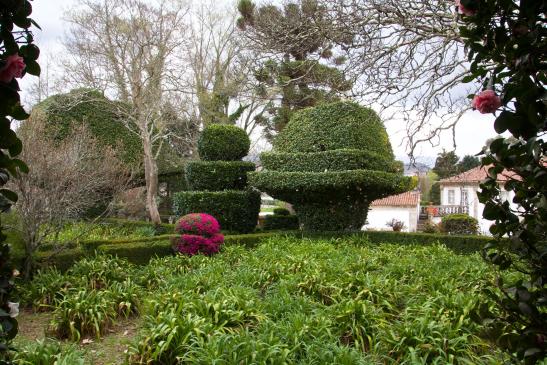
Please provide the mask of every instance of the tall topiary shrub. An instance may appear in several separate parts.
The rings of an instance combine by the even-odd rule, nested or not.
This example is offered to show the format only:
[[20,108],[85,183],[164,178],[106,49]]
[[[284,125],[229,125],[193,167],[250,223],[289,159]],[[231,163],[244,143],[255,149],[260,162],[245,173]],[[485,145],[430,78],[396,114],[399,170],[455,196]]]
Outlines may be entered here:
[[260,206],[260,192],[248,188],[247,181],[247,173],[256,169],[252,162],[240,161],[249,152],[250,140],[246,133],[237,126],[213,124],[204,129],[198,143],[198,151],[202,161],[190,161],[185,168],[185,175],[189,191],[182,192],[175,194],[173,201],[175,215],[185,215],[191,213],[207,213],[217,218],[221,226],[226,230],[246,233],[254,230],[257,223]]
[[305,230],[351,230],[360,229],[365,222],[370,202],[381,197],[405,191],[410,187],[410,179],[403,176],[394,158],[389,139],[382,122],[375,112],[351,102],[336,102],[302,110],[295,114],[287,126],[278,136],[274,143],[274,152],[264,153],[261,158],[264,171],[250,174],[250,184],[276,198],[292,204]]

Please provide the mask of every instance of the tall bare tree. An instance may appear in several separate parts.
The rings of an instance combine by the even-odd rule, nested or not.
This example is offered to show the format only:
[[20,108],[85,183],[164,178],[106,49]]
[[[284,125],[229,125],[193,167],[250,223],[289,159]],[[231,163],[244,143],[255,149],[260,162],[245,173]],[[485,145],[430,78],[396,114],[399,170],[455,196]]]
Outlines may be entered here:
[[88,209],[109,203],[112,197],[118,192],[127,188],[130,178],[130,173],[117,156],[113,149],[101,147],[96,141],[85,125],[78,126],[64,139],[60,142],[47,137],[47,120],[35,115],[35,117],[24,122],[18,133],[25,146],[22,155],[29,167],[28,174],[20,174],[13,179],[10,186],[18,193],[19,198],[15,208],[21,221],[20,226],[25,243],[25,259],[24,272],[27,279],[31,273],[34,263],[34,254],[47,236],[59,231],[68,220],[80,218]]
[[467,94],[477,90],[477,84],[462,85],[461,80],[468,70],[463,43],[456,24],[457,10],[454,1],[438,0],[422,0],[411,2],[394,0],[319,0],[328,10],[330,30],[345,35],[352,40],[345,48],[349,66],[355,71],[356,81],[353,94],[391,116],[405,124],[407,135],[407,150],[412,154],[417,144],[424,142],[438,143],[439,134],[444,131],[454,131],[456,123],[468,108]]
[[161,223],[156,199],[158,191],[158,173],[157,158],[169,132],[169,113],[165,112],[165,105],[177,92],[176,81],[183,69],[181,58],[187,26],[186,22],[187,6],[182,0],[160,0],[149,2],[138,0],[81,0],[79,7],[71,11],[67,16],[71,26],[64,42],[68,51],[72,56],[65,65],[65,73],[69,82],[99,89],[130,106],[120,108],[120,112],[124,113],[127,127],[139,135],[143,146],[143,162],[147,192],[146,201],[151,220],[156,223]]

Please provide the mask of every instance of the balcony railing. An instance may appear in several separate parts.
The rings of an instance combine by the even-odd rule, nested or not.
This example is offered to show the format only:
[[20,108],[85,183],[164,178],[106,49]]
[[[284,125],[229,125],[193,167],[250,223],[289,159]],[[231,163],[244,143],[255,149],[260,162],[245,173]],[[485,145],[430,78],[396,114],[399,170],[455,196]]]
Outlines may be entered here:
[[469,206],[453,205],[428,205],[426,206],[420,206],[420,216],[426,217],[430,215],[434,217],[441,217],[450,214],[469,214]]

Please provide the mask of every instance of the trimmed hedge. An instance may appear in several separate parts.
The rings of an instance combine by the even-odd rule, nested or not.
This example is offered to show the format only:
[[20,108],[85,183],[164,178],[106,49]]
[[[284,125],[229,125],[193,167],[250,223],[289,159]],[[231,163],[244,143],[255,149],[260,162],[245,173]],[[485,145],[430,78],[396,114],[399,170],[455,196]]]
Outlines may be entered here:
[[297,112],[292,116],[290,121],[284,129],[276,138],[274,142],[274,149],[278,152],[318,152],[327,150],[348,149],[364,150],[378,154],[390,160],[394,158],[388,135],[380,118],[372,109],[365,108],[356,103],[344,101],[321,104],[312,108],[307,108]]
[[244,130],[234,125],[220,124],[211,124],[204,129],[198,141],[198,152],[201,159],[205,161],[232,161],[239,160],[248,154],[250,146],[250,139]]
[[[243,245],[249,248],[254,247],[264,240],[277,236],[288,236],[313,239],[349,239],[354,244],[409,244],[422,245],[443,244],[455,252],[462,254],[468,254],[480,251],[493,238],[486,236],[471,236],[381,231],[350,231],[344,232],[338,231],[312,232],[290,231],[272,232],[225,236],[225,244],[232,244]],[[83,244],[87,249],[78,248],[65,250],[51,257],[51,252],[41,252],[37,254],[38,261],[43,265],[53,265],[62,271],[68,269],[75,262],[85,257],[92,256],[96,251],[125,258],[132,262],[139,264],[146,264],[152,258],[156,256],[165,256],[173,254],[170,238],[178,235],[167,235],[154,237],[146,237],[139,240],[117,240],[89,241]],[[356,237],[357,241],[350,238]]]
[[409,189],[410,179],[402,175],[380,171],[366,170],[352,170],[348,171],[318,172],[289,172],[269,171],[253,172],[249,173],[249,180],[250,184],[260,190],[268,193],[278,199],[292,203],[318,199],[318,203],[334,202],[339,199],[346,200],[350,194],[352,200],[354,197],[376,199],[381,198],[391,194],[404,192]]
[[287,172],[300,172],[304,171],[311,172],[341,171],[346,170],[357,170],[361,169],[370,170],[377,170],[389,172],[398,172],[400,169],[400,164],[396,161],[391,161],[375,153],[363,150],[351,149],[328,150],[327,151],[304,153],[292,153],[270,152],[262,153],[260,158],[262,166],[267,170],[273,170]]
[[295,230],[299,228],[299,221],[297,215],[281,215],[276,214],[270,215],[265,216],[264,221],[264,230]]
[[165,234],[170,233],[174,231],[175,225],[174,224],[162,223],[158,226],[152,222],[144,221],[140,221],[136,220],[136,221],[118,218],[105,218],[100,221],[107,224],[111,224],[116,225],[123,228],[135,228],[135,229],[144,227],[151,228],[157,228],[158,232],[156,233]]
[[218,220],[223,230],[245,233],[253,231],[257,224],[257,219],[260,208],[261,199],[259,191],[249,190],[227,190],[223,191],[206,192],[204,191],[182,192],[176,193],[173,198],[175,215],[182,216],[191,213],[203,213],[210,214]]
[[478,234],[479,230],[478,220],[466,214],[450,214],[443,217],[441,221],[441,227],[443,232],[449,234],[470,235],[474,235]]
[[255,171],[255,166],[253,162],[237,161],[192,161],[187,163],[185,171],[185,175],[187,180],[188,190],[214,191],[231,190],[241,190],[246,188],[247,184],[247,172]]
[[177,237],[177,235],[171,234],[167,234],[165,235],[154,236],[148,237],[142,237],[127,239],[100,240],[88,240],[80,242],[81,248],[88,251],[93,251],[102,246],[107,245],[114,245],[118,244],[123,245],[123,244],[140,243],[156,242],[157,241],[168,240],[172,237]]
[[492,237],[487,236],[469,235],[450,235],[440,234],[418,233],[397,232],[389,231],[367,231],[362,233],[372,243],[410,244],[430,245],[439,243],[444,245],[455,252],[464,254],[477,252],[483,249],[486,244],[492,241]]

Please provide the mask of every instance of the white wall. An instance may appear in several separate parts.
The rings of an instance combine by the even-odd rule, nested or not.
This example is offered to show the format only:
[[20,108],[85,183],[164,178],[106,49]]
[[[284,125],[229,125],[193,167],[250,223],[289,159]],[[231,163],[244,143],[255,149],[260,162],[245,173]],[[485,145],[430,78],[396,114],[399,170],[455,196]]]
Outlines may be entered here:
[[369,210],[367,218],[367,224],[362,229],[387,230],[393,230],[389,227],[385,224],[395,218],[395,219],[404,222],[405,227],[402,231],[409,232],[415,232],[417,228],[418,213],[419,207],[384,207],[374,206]]
[[[462,186],[454,185],[443,186],[441,189],[441,205],[460,205],[461,195],[462,190],[468,190],[468,199],[469,215],[477,219],[479,223],[481,233],[490,235],[489,228],[493,222],[482,218],[484,204],[480,203],[478,200],[477,192],[479,188],[479,184]],[[508,192],[502,189],[502,197],[505,200],[509,200],[510,204],[513,209],[517,209],[517,205],[511,202],[514,196],[514,192]],[[454,204],[449,204],[448,200],[449,190],[454,190]]]

